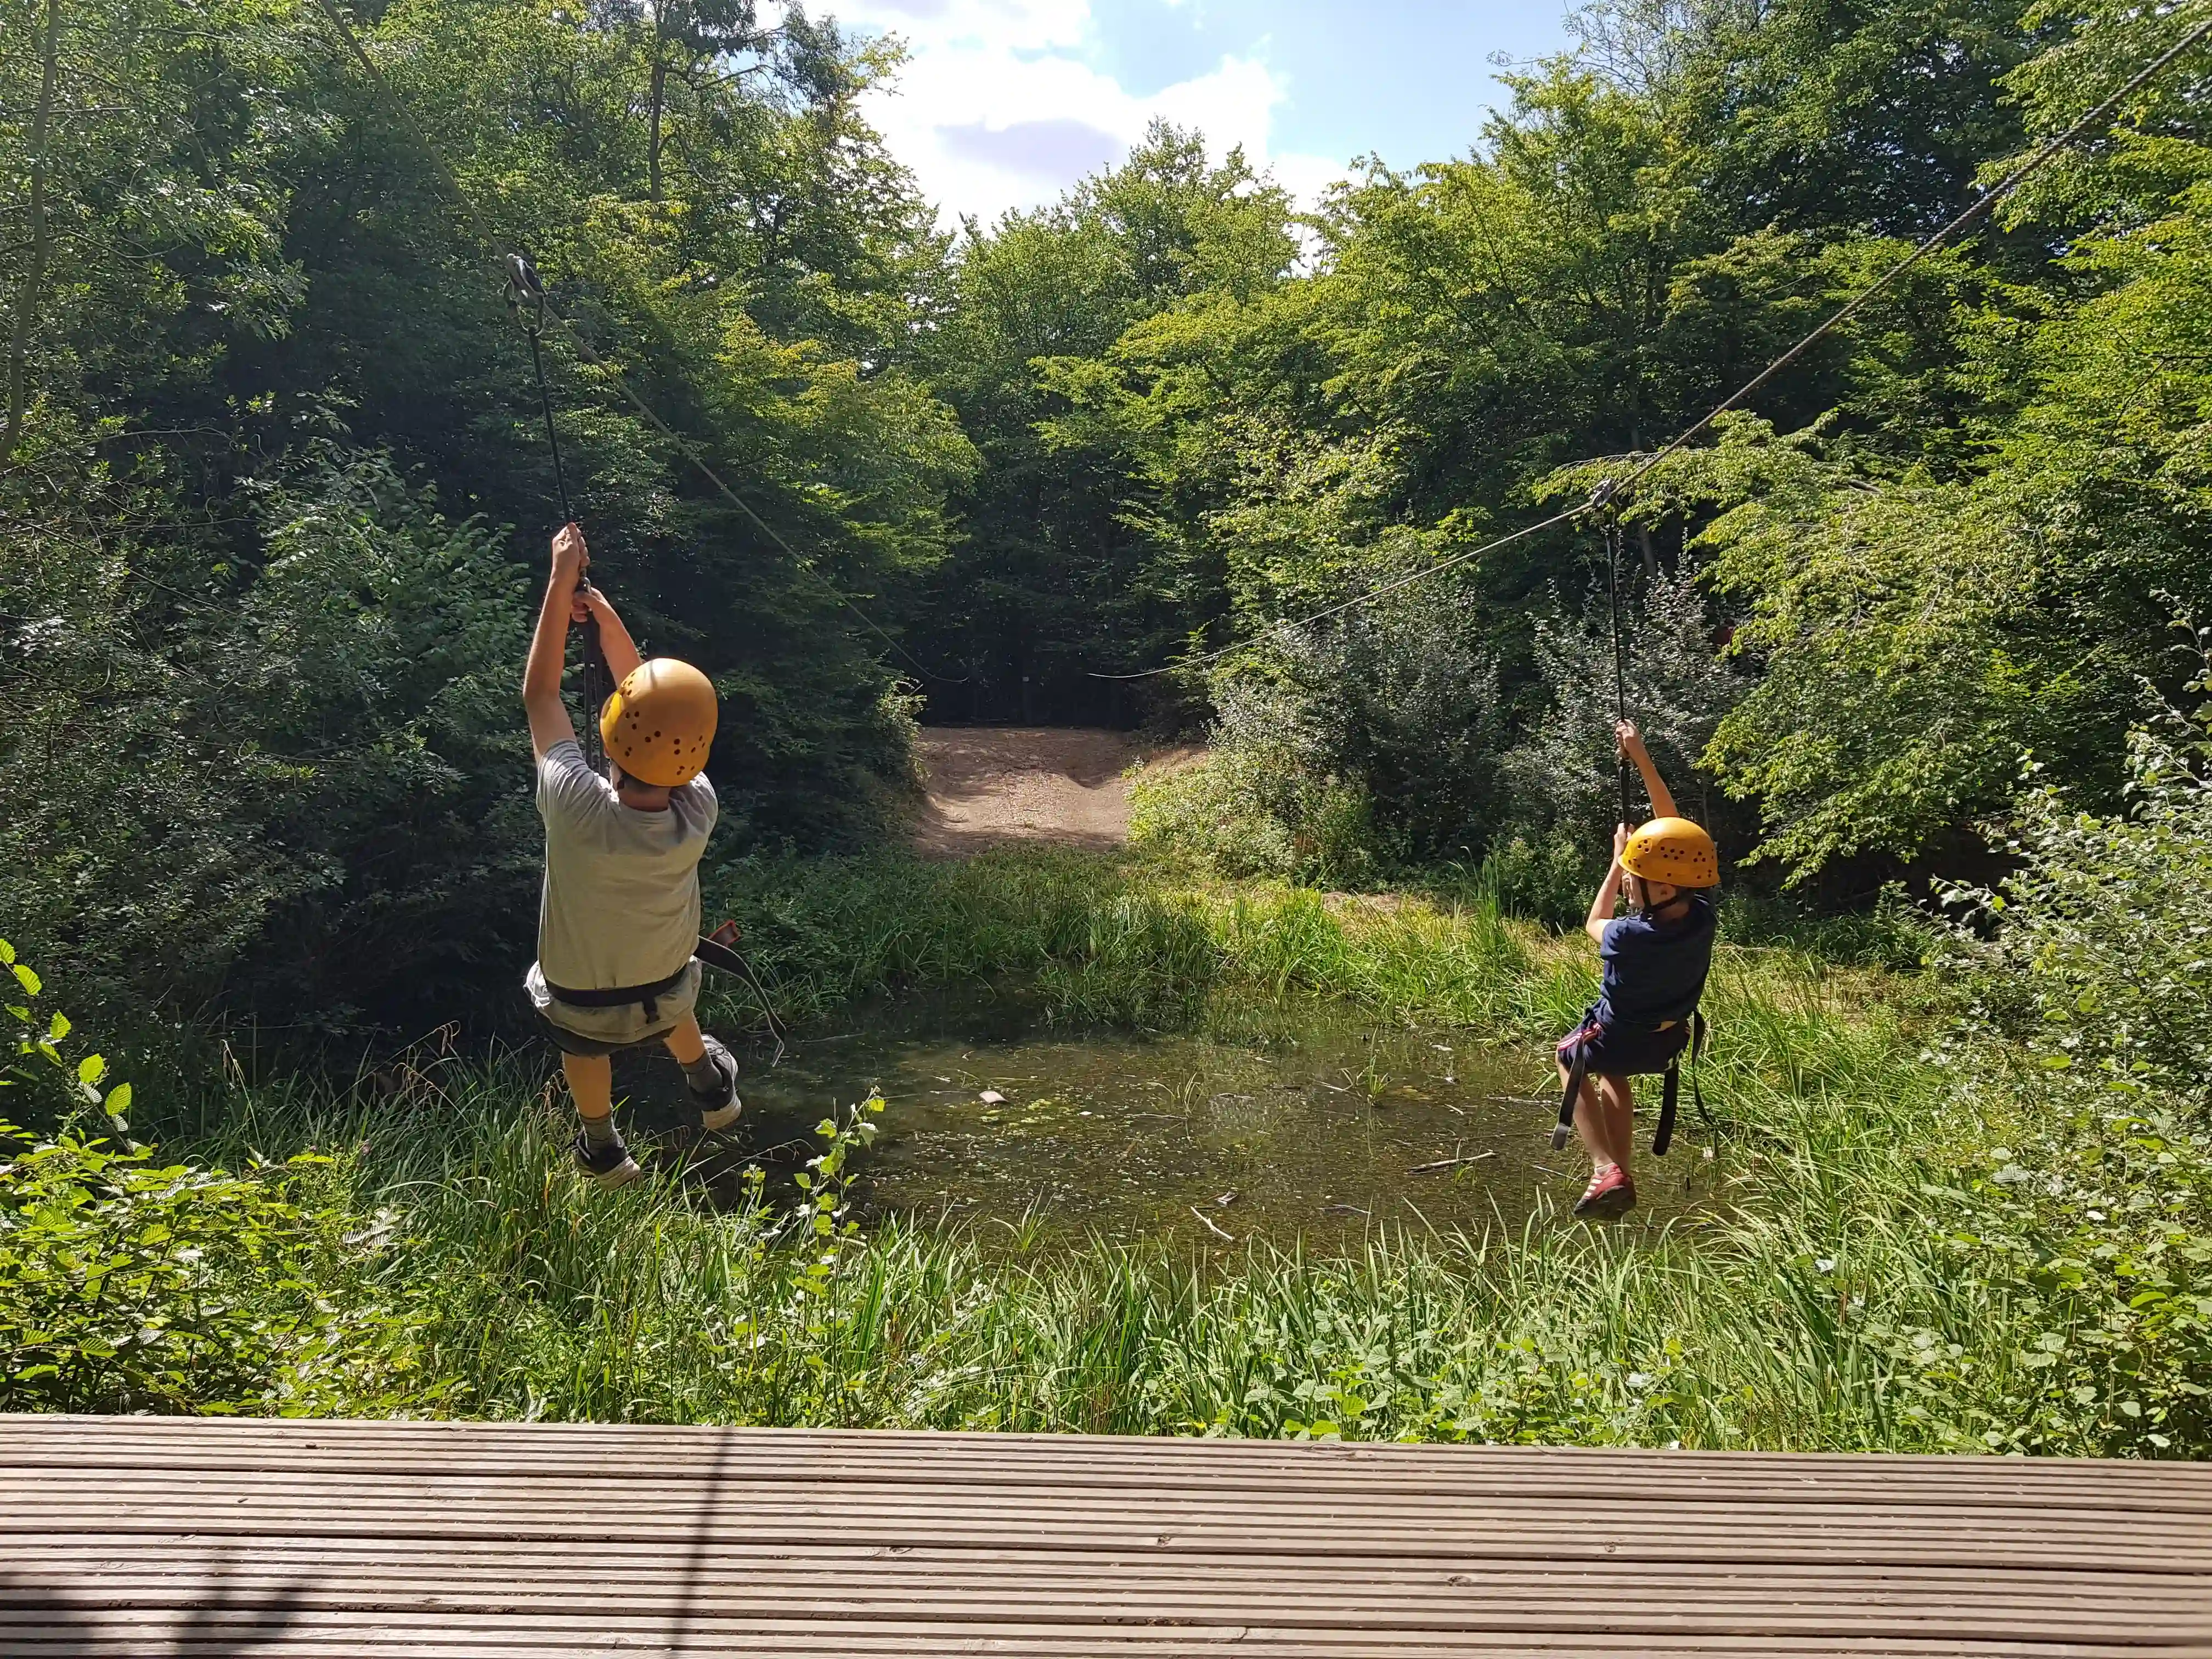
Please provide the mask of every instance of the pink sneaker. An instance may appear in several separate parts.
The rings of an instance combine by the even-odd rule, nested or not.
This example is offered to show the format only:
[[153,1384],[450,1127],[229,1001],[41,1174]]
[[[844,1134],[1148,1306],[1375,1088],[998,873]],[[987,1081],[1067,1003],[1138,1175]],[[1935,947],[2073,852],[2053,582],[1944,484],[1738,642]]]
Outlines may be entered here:
[[1595,1173],[1571,1212],[1578,1218],[1614,1218],[1633,1207],[1637,1199],[1632,1182],[1619,1164],[1608,1164]]

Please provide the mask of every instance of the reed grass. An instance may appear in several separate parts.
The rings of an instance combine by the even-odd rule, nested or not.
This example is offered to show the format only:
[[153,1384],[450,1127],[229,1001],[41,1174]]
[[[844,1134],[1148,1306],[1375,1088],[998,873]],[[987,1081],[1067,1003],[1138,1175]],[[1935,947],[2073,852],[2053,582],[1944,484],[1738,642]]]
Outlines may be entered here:
[[[1355,1253],[1321,1261],[1258,1243],[1226,1267],[1098,1243],[1007,1256],[957,1230],[899,1225],[822,1245],[757,1206],[718,1213],[678,1171],[613,1200],[586,1190],[566,1164],[563,1123],[513,1067],[457,1066],[420,1078],[415,1098],[380,1107],[264,1100],[238,1116],[210,1152],[309,1140],[339,1154],[316,1178],[361,1213],[396,1216],[367,1274],[408,1331],[431,1409],[501,1417],[1267,1435],[1304,1434],[1613,1443],[1911,1449],[1975,1444],[2008,1396],[2021,1312],[1962,1270],[1957,1242],[1929,1224],[1921,1189],[1946,1168],[1942,1081],[1928,1070],[1845,1042],[1821,1077],[1769,1083],[1765,1056],[1747,1057],[1722,1087],[1747,1146],[1724,1214],[1692,1229],[1579,1229],[1547,1212],[1482,1237],[1378,1231]],[[1901,1359],[1922,1329],[1973,1352],[1969,1380],[1929,1409]]]
[[[827,1240],[759,1200],[718,1210],[680,1167],[660,1165],[643,1188],[604,1196],[576,1179],[543,1057],[420,1058],[351,1091],[257,1089],[172,1135],[169,1150],[230,1164],[316,1147],[331,1161],[291,1173],[318,1205],[358,1216],[360,1244],[321,1292],[373,1307],[395,1343],[363,1362],[359,1409],[504,1417],[1864,1449],[1973,1449],[2204,1455],[2212,1441],[2201,1407],[2209,1321],[2142,1313],[2158,1263],[2187,1254],[2165,1214],[2119,1213],[2144,1169],[2203,1211],[2212,1171],[2200,1143],[2148,1138],[2136,1122],[2083,1119],[2081,1170],[2021,1173],[2051,1140],[2000,1050],[1946,1050],[1896,981],[1784,948],[1724,950],[1708,1001],[1720,1034],[1704,1077],[1722,1126],[1722,1200],[1689,1224],[1580,1227],[1550,1209],[1479,1234],[1376,1229],[1358,1249],[1322,1258],[1256,1242],[1229,1262],[1096,1242],[1073,1248],[897,1222]],[[743,866],[717,883],[784,1017],[801,1019],[871,994],[945,982],[1033,982],[1058,1018],[1168,1024],[1325,994],[1386,1020],[1437,1024],[1530,1051],[1578,1014],[1592,989],[1588,945],[1502,919],[1488,906],[1200,884],[1132,860],[1028,853],[935,866],[902,859]],[[1644,1180],[1676,1179],[1697,1139]]]

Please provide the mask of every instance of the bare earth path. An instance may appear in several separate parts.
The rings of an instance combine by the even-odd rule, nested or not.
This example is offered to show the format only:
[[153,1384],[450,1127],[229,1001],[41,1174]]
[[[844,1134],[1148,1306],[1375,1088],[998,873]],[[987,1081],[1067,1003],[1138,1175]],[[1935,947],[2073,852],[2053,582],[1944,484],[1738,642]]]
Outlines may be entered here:
[[1129,806],[1122,772],[1134,761],[1156,755],[1122,732],[1091,728],[1006,727],[933,727],[922,730],[918,745],[926,772],[927,797],[914,829],[916,849],[933,857],[961,857],[1010,842],[1039,842],[1094,850],[1120,847],[1128,840]]

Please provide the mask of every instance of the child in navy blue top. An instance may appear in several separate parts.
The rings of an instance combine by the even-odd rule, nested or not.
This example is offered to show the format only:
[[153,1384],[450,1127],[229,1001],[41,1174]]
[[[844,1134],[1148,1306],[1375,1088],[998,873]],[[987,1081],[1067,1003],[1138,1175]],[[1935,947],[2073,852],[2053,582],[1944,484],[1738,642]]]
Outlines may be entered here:
[[[1637,766],[1656,817],[1632,833],[1625,823],[1616,828],[1612,866],[1589,909],[1585,929],[1598,946],[1602,969],[1601,995],[1577,1030],[1557,1046],[1560,1075],[1577,1128],[1593,1158],[1594,1175],[1574,1212],[1579,1216],[1618,1216],[1634,1206],[1635,1192],[1630,1169],[1633,1135],[1632,1076],[1669,1072],[1692,1039],[1692,1022],[1708,975],[1717,924],[1712,891],[1718,884],[1717,851],[1706,831],[1679,816],[1634,725],[1623,720],[1615,732],[1622,757]],[[1624,890],[1634,908],[1626,917],[1614,915]]]

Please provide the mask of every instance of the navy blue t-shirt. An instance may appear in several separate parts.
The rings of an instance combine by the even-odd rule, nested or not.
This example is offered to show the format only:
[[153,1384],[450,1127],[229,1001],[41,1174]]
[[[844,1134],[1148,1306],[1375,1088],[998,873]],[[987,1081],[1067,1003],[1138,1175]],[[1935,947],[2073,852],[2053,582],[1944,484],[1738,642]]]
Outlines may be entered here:
[[1603,1025],[1649,1029],[1688,1018],[1700,999],[1710,969],[1717,927],[1717,910],[1709,895],[1688,893],[1688,912],[1676,921],[1654,921],[1635,915],[1617,918],[1607,925],[1599,949],[1604,971],[1597,1018]]

